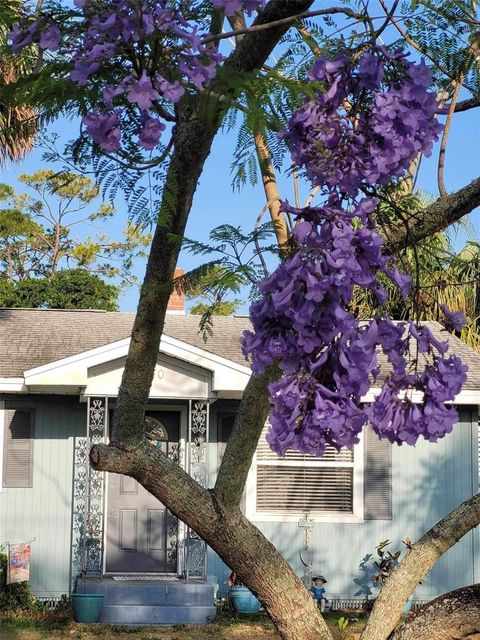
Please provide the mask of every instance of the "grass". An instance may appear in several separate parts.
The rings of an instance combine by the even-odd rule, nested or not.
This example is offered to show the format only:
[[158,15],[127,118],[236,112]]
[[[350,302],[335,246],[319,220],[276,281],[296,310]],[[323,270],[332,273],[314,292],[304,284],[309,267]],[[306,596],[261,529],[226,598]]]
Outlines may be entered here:
[[[47,614],[39,617],[0,618],[0,640],[7,640],[185,640],[274,640],[278,638],[270,621],[265,615],[236,615],[220,612],[215,624],[203,625],[181,625],[169,627],[148,627],[134,628],[105,625],[89,625],[73,623],[68,615]],[[350,617],[347,613],[334,612],[326,615],[327,623],[331,629],[335,640],[358,640],[363,624],[361,620],[356,620],[353,613]],[[338,629],[338,619],[342,616],[352,618],[346,631],[342,633]]]

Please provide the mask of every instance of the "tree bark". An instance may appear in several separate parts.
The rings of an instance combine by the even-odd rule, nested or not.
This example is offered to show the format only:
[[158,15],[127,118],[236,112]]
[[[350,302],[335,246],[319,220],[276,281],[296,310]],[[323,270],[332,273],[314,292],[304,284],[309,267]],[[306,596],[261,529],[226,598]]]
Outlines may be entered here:
[[275,172],[266,140],[262,132],[258,130],[254,136],[255,145],[266,199],[273,224],[278,244],[281,250],[287,245],[288,239],[288,230],[285,217],[280,210],[281,203],[279,199],[279,193],[276,179]]
[[216,499],[215,493],[203,488],[160,451],[144,441],[139,446],[118,448],[112,445],[97,445],[91,448],[90,461],[94,469],[126,474],[134,478],[173,513],[197,532],[220,556],[229,566],[234,567],[239,577],[258,596],[275,625],[281,638],[285,640],[332,640],[332,636],[313,599],[290,566],[267,539],[241,512],[238,506],[225,509]]
[[390,236],[396,240],[387,244],[386,250],[390,251],[402,249],[415,244],[434,234],[443,230],[474,210],[480,203],[480,178],[477,178],[464,187],[445,197],[441,197],[427,207],[408,216],[404,224],[390,228]]
[[386,640],[400,618],[404,604],[419,583],[433,567],[437,560],[461,538],[480,523],[480,493],[460,505],[440,521],[412,546],[407,554],[388,578],[383,585],[361,637],[362,640]]
[[480,640],[480,584],[459,589],[443,595],[429,603],[416,612],[399,627],[394,631],[388,640]]

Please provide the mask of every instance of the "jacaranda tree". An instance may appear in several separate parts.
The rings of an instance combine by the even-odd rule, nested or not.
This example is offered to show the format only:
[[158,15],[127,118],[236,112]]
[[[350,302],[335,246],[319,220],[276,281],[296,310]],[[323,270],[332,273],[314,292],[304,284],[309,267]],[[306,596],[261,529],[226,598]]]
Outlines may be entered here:
[[[133,172],[161,165],[161,194],[149,258],[116,409],[110,445],[93,446],[89,458],[96,469],[131,475],[206,541],[259,597],[284,640],[332,638],[308,591],[274,547],[241,512],[239,504],[252,458],[272,402],[270,444],[280,455],[290,448],[321,455],[326,444],[352,447],[366,422],[391,442],[414,444],[420,436],[434,442],[452,429],[456,412],[443,404],[454,399],[467,375],[459,358],[447,355],[448,345],[435,340],[428,329],[412,322],[397,326],[385,314],[361,325],[351,311],[354,287],[367,288],[382,306],[387,294],[379,275],[389,278],[406,297],[413,284],[399,269],[393,252],[442,229],[480,203],[480,180],[442,198],[405,224],[400,217],[394,243],[386,242],[378,227],[378,204],[388,186],[402,182],[413,162],[430,151],[441,132],[437,95],[430,90],[431,76],[424,61],[412,61],[401,48],[382,45],[380,35],[395,22],[396,1],[388,10],[377,29],[365,11],[359,13],[347,5],[314,10],[309,0],[216,0],[190,3],[146,0],[75,0],[77,11],[67,11],[58,4],[13,26],[10,38],[14,53],[34,44],[52,56],[42,72],[49,72],[60,97],[74,84],[83,125],[80,141],[73,149],[79,158],[92,143],[94,156],[110,158]],[[301,209],[284,203],[282,209],[297,220],[290,238],[279,240],[282,263],[260,286],[262,296],[251,308],[253,331],[245,335],[243,347],[253,367],[214,489],[205,489],[145,441],[143,420],[178,253],[197,184],[215,136],[227,112],[245,92],[247,96],[273,49],[295,20],[302,34],[301,18],[334,14],[364,25],[365,31],[356,46],[331,56],[311,46],[318,59],[308,72],[304,101],[299,101],[281,137],[291,150],[293,161],[320,190],[321,204]],[[480,502],[477,496],[451,514],[418,541],[383,588],[363,635],[365,640],[386,639],[398,620],[404,601],[442,552],[480,522]],[[372,406],[361,407],[360,400],[378,374],[376,355],[382,349],[392,368]],[[465,54],[456,67],[453,84],[467,77],[473,56]],[[419,371],[408,357],[411,342],[428,363]],[[445,309],[446,321],[455,329],[462,325],[462,315]],[[235,49],[226,58],[220,44],[227,36],[234,38]],[[411,391],[423,393],[423,404],[411,403]],[[245,20],[252,12],[259,12],[250,27]],[[222,33],[226,17],[233,32]],[[256,146],[264,160],[265,145]],[[71,105],[71,90],[63,105]],[[311,33],[302,33],[311,44]]]

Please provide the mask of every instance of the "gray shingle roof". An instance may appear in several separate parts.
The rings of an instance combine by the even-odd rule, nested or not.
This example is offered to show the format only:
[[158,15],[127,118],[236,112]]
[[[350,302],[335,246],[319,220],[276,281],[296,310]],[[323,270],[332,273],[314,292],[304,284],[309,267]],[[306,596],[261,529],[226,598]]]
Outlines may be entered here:
[[[73,311],[26,309],[0,309],[0,377],[21,377],[24,371],[129,337],[135,314],[97,311]],[[172,316],[166,316],[164,334],[246,366],[240,347],[240,338],[244,330],[251,326],[247,317],[215,317],[213,323],[213,334],[205,343],[199,329],[199,316]],[[468,379],[463,388],[470,389],[480,389],[480,356],[459,339],[446,331],[439,323],[429,321],[428,325],[436,337],[450,342],[450,352],[458,355],[469,368]]]
[[[129,337],[133,326],[134,314],[117,312],[22,309],[0,309],[0,377],[21,377],[24,371]],[[243,330],[250,327],[248,317],[218,317],[214,319],[213,335],[205,343],[199,329],[199,316],[172,316],[166,316],[164,334],[188,343],[243,365],[247,364],[241,352],[239,340]]]

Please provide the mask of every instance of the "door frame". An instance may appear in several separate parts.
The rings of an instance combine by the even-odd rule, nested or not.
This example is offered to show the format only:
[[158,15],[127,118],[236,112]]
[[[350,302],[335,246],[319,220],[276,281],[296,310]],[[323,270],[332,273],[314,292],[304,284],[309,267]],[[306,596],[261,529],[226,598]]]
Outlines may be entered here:
[[[175,573],[169,572],[106,572],[107,542],[107,523],[108,503],[109,489],[108,485],[109,476],[108,472],[105,473],[103,520],[103,544],[102,575],[106,577],[117,575],[129,575],[133,576],[144,575],[178,575],[182,567],[183,563],[179,548],[177,554],[177,569]],[[188,405],[166,405],[158,403],[147,404],[146,412],[155,411],[174,412],[180,414],[179,433],[179,465],[182,469],[186,470],[186,445],[188,425]],[[178,521],[178,529],[177,540],[180,541],[184,535],[185,531],[185,525],[180,521]],[[106,433],[108,433],[109,426],[107,422]],[[108,435],[106,437],[107,443],[109,440]]]

